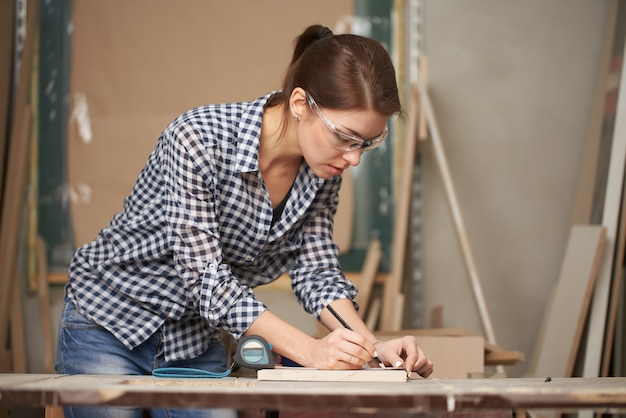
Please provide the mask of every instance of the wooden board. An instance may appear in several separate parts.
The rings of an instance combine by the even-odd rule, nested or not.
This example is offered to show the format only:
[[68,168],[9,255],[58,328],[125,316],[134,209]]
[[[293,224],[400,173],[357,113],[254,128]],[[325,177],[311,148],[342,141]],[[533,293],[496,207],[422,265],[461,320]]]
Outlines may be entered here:
[[[624,279],[624,262],[626,246],[626,193],[622,193],[622,197],[619,227],[616,233],[615,255],[613,262],[613,269],[609,295],[607,316],[604,340],[604,349],[602,357],[601,369],[599,376],[605,377],[611,375],[609,369],[612,362],[613,353],[617,353],[621,352],[618,348],[614,346],[616,330],[618,311],[622,294],[621,286]],[[615,375],[620,375],[619,370]]]
[[593,99],[592,113],[589,121],[584,153],[581,162],[579,178],[572,216],[572,225],[589,223],[592,218],[592,210],[594,199],[594,189],[597,179],[598,162],[605,114],[605,101],[607,101],[607,94],[610,94],[609,79],[610,65],[615,33],[617,10],[617,0],[610,0],[608,19]]
[[[476,335],[462,328],[429,328],[427,329],[408,329],[392,332],[376,332],[375,335],[380,339],[387,339],[397,337],[403,335],[414,335],[418,340],[418,344],[422,344],[423,338],[430,337],[445,337],[476,336]],[[497,366],[500,365],[513,365],[518,364],[524,361],[525,357],[524,353],[518,351],[506,350],[494,344],[484,341],[484,364]],[[440,371],[436,369],[435,374],[438,374]]]
[[10,317],[11,300],[14,296],[14,287],[18,287],[17,278],[17,259],[18,253],[20,220],[25,199],[26,170],[28,154],[28,142],[31,119],[30,107],[27,107],[20,112],[21,120],[16,120],[13,129],[11,145],[9,153],[10,158],[8,165],[7,184],[2,211],[0,243],[0,352],[7,347],[7,341]]
[[359,291],[356,298],[356,302],[359,306],[359,317],[364,320],[369,306],[370,298],[376,276],[382,255],[381,242],[375,238],[370,241],[363,266],[360,275],[358,287]]
[[298,367],[279,367],[272,369],[262,369],[257,372],[257,379],[261,381],[287,381],[310,382],[403,382],[407,381],[407,375],[405,369],[395,369],[369,368],[357,370],[322,370],[310,368]]
[[571,230],[562,265],[560,275],[551,302],[545,312],[541,334],[538,338],[532,362],[527,377],[571,377],[580,342],[582,331],[588,312],[591,295],[596,278],[605,242],[606,229],[599,225],[575,225]]
[[407,331],[402,334],[403,330],[396,333],[389,334],[382,332],[376,332],[375,335],[378,340],[387,340],[398,337],[400,335],[413,335],[417,342],[429,359],[433,362],[434,370],[431,376],[433,378],[466,378],[473,373],[480,373],[484,372],[485,357],[484,344],[484,339],[482,336],[468,335],[449,336],[443,335],[436,336],[432,335],[421,335]]
[[346,170],[342,176],[343,178],[341,187],[339,191],[339,201],[336,214],[334,220],[333,237],[339,248],[339,255],[347,254],[351,248],[353,236],[354,214],[354,179],[352,170]]
[[[615,126],[612,139],[607,182],[601,223],[607,228],[606,239],[606,247],[601,261],[592,299],[585,349],[583,369],[583,377],[595,377],[599,375],[603,350],[607,313],[614,261],[614,256],[624,178],[624,173],[626,150],[626,84],[622,80],[620,84],[615,115]],[[626,65],[622,65],[620,79],[626,80]]]
[[2,197],[1,193],[4,180],[5,154],[9,122],[8,118],[11,100],[11,89],[13,81],[13,66],[15,62],[13,58],[14,44],[15,37],[14,36],[15,27],[14,23],[15,9],[15,1],[11,0],[2,0],[0,4],[3,11],[0,15],[0,133],[0,208],[2,203]]
[[362,410],[377,411],[379,416],[396,416],[393,412],[466,411],[505,409],[580,409],[615,410],[626,408],[626,378],[588,378],[552,379],[549,383],[542,379],[489,378],[455,379],[411,379],[405,382],[392,382],[381,384],[362,382],[272,382],[248,378],[198,379],[166,379],[149,376],[97,375],[0,375],[0,408],[15,406],[39,407],[49,405],[95,405],[147,407],[151,408],[173,406],[186,408],[213,407],[248,409],[348,411]]
[[380,329],[387,331],[400,329],[401,324],[394,312],[403,311],[402,306],[398,306],[398,296],[401,291],[404,267],[411,196],[411,188],[413,177],[414,162],[416,153],[418,110],[418,101],[416,88],[412,87],[409,106],[407,134],[404,140],[403,153],[403,158],[398,191],[399,200],[394,214],[393,240],[392,249],[391,272],[384,284],[383,291],[382,308],[380,322]]
[[0,228],[0,353],[7,345],[7,332],[9,320],[10,300],[13,296],[13,287],[16,283],[16,271],[18,254],[20,221],[26,199],[26,169],[28,165],[29,149],[31,135],[32,111],[29,101],[31,94],[31,67],[35,40],[35,30],[38,14],[37,2],[32,2],[27,9],[27,30],[25,38],[19,77],[19,81],[15,98],[8,149],[5,182],[2,199]]

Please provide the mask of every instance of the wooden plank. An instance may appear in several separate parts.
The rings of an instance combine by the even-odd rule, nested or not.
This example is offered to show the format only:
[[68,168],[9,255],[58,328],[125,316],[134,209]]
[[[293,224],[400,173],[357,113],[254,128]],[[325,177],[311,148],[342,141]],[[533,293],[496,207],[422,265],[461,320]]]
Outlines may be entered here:
[[57,375],[0,375],[0,407],[7,406],[86,405],[131,406],[155,408],[172,406],[189,408],[208,407],[313,411],[361,411],[378,412],[378,416],[394,416],[401,411],[408,413],[437,411],[450,412],[504,409],[511,410],[524,408],[541,409],[575,409],[617,410],[626,408],[626,378],[586,378],[552,379],[549,383],[542,379],[514,379],[492,378],[462,379],[423,379],[415,377],[406,382],[390,382],[383,384],[363,382],[268,382],[250,378],[196,379],[165,379],[148,376],[98,375],[61,376]]
[[[619,215],[623,187],[626,150],[626,83],[621,81],[620,85],[616,112],[614,133],[612,141],[605,198],[602,216],[602,223],[606,228],[606,247],[601,262],[592,300],[586,341],[583,371],[583,377],[599,377],[603,348],[609,295],[613,270],[614,256]],[[626,65],[622,65],[621,72],[621,80],[626,80]]]
[[[379,331],[374,334],[380,339],[390,339],[405,335],[413,335],[418,339],[426,337],[465,337],[474,336],[476,335],[462,328],[430,328],[426,329],[407,329],[396,331]],[[524,353],[516,351],[506,350],[494,344],[484,341],[484,352],[485,356],[484,361],[484,365],[512,365],[522,363],[525,359]]]
[[608,19],[603,47],[593,99],[592,110],[581,165],[579,178],[572,216],[572,225],[589,223],[591,221],[594,196],[594,187],[596,183],[597,166],[604,118],[605,103],[607,92],[607,83],[609,76],[612,49],[614,41],[617,12],[617,0],[610,0]]
[[4,350],[7,346],[7,341],[9,321],[10,301],[13,296],[13,287],[17,286],[15,272],[19,241],[19,228],[23,205],[25,198],[26,171],[28,155],[29,135],[31,120],[30,108],[27,107],[22,114],[21,120],[13,126],[12,142],[9,154],[9,159],[4,204],[2,210],[0,245],[0,295],[0,349]]
[[45,244],[42,237],[38,236],[36,242],[37,279],[38,277],[37,287],[42,331],[41,335],[42,339],[43,361],[43,371],[47,373],[54,373],[54,359],[55,349],[53,343],[53,335],[52,324],[50,316],[49,284],[47,280],[48,275],[47,266],[47,259],[46,255]]
[[346,170],[343,174],[342,184],[339,193],[339,201],[336,214],[334,220],[333,237],[339,248],[339,255],[347,254],[351,248],[353,235],[354,215],[354,178],[351,170]]
[[382,255],[381,244],[380,240],[376,239],[372,239],[368,247],[363,267],[360,276],[358,288],[359,292],[356,297],[356,301],[359,306],[359,314],[362,320],[363,318],[364,320],[369,304],[371,293]]
[[21,216],[25,201],[26,183],[26,172],[28,165],[30,134],[32,116],[29,104],[31,81],[32,60],[35,38],[35,31],[38,14],[37,2],[29,2],[27,9],[27,27],[16,95],[14,104],[8,150],[5,180],[5,186],[3,190],[0,226],[0,350],[4,350],[7,346],[7,341],[9,322],[10,300],[13,296],[13,288],[16,279],[14,275],[19,241],[19,229]]
[[11,325],[10,324],[11,347],[11,356],[12,363],[11,371],[17,373],[27,373],[27,367],[24,320],[23,309],[23,304],[20,286],[14,284],[13,289],[12,307],[10,315]]
[[384,283],[380,326],[380,330],[394,330],[399,329],[394,322],[397,305],[397,296],[401,291],[404,268],[411,196],[411,189],[413,177],[414,161],[416,152],[418,109],[416,87],[412,86],[408,114],[408,125],[407,134],[404,140],[403,154],[404,158],[402,165],[398,194],[399,198],[394,216],[391,270],[390,275]]
[[257,375],[257,379],[261,381],[285,381],[308,382],[407,382],[407,375],[405,369],[377,368],[368,368],[356,370],[323,370],[300,367],[279,367],[272,369],[266,369],[258,370]]
[[614,341],[620,297],[622,291],[621,286],[624,276],[624,260],[626,248],[626,193],[622,192],[621,212],[618,224],[619,228],[616,234],[616,248],[611,279],[606,325],[603,354],[601,360],[601,365],[600,376],[608,376],[613,352],[614,352]]
[[381,307],[381,298],[376,296],[371,302],[369,311],[365,320],[368,329],[372,330],[376,329],[379,319]]
[[531,366],[528,373],[528,377],[571,377],[580,342],[585,320],[587,316],[593,288],[602,256],[606,235],[606,229],[599,225],[577,225],[572,227],[563,260],[559,278],[556,285],[552,300],[545,312],[542,328],[544,334],[538,338]]
[[15,0],[1,0],[0,5],[0,33],[0,208],[2,205],[2,192],[4,180],[5,156],[6,146],[8,139],[7,133],[9,130],[9,121],[8,117],[12,96],[11,92],[13,84],[13,67],[15,62],[13,56],[15,37]]

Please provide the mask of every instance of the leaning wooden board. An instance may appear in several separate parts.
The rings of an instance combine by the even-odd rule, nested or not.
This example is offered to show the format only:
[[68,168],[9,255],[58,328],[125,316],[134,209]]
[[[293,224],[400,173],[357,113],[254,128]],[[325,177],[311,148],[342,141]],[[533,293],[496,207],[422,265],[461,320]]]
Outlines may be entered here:
[[592,293],[602,255],[606,237],[606,228],[600,225],[574,225],[571,230],[560,274],[551,302],[547,308],[527,377],[539,377],[543,376],[560,377],[572,377],[576,357],[580,343],[585,321],[587,317]]

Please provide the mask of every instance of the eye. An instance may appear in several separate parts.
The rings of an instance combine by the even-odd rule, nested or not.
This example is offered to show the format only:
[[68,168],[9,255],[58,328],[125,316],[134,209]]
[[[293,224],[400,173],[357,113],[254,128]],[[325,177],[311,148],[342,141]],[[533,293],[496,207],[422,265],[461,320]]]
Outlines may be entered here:
[[344,134],[340,132],[335,130],[334,133],[338,141],[339,142],[343,145],[347,145],[348,143],[352,142],[352,140]]
[[362,145],[362,148],[365,150],[369,150],[376,142],[374,141],[364,141]]
[[363,142],[356,139],[350,135],[344,133],[339,131],[334,131],[335,134],[341,147],[348,148],[350,150],[354,150],[359,149],[363,146]]

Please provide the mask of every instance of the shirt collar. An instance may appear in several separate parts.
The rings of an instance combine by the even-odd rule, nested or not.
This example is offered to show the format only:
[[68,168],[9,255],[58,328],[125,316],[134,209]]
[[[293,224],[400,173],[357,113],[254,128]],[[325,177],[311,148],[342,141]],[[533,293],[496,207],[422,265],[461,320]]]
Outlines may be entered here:
[[236,159],[237,163],[236,170],[239,172],[253,172],[259,170],[259,149],[263,112],[268,100],[275,92],[271,92],[253,101],[242,104],[243,108],[237,128],[236,136],[237,148],[237,155]]

